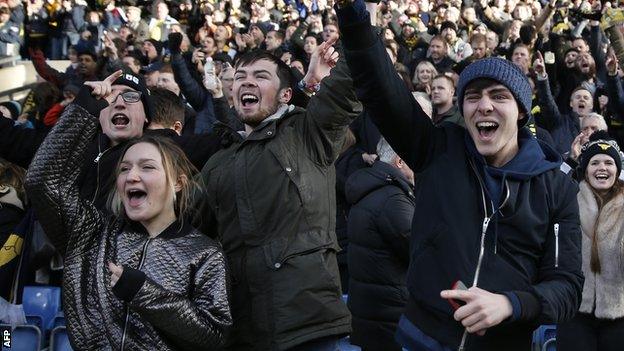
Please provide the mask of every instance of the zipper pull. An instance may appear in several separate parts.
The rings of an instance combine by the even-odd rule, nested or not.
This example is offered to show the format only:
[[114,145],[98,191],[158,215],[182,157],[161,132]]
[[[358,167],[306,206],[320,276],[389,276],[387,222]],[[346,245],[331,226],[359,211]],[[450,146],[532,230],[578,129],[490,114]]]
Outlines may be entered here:
[[559,224],[557,223],[554,224],[555,245],[555,268],[558,268],[559,247]]
[[490,220],[489,216],[488,218],[487,216],[485,219],[484,217],[482,229],[482,234],[485,234],[487,230]]
[[98,163],[103,154],[103,152],[100,152],[94,160],[94,163]]

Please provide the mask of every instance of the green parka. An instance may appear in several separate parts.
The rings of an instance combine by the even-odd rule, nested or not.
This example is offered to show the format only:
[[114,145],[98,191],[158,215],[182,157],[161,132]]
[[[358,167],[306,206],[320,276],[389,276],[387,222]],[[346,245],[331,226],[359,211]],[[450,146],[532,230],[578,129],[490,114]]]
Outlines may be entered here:
[[202,178],[206,185],[207,200],[202,210],[202,222],[209,232],[216,231],[226,253],[232,276],[232,312],[234,320],[234,330],[230,336],[228,349],[255,350],[285,350],[308,341],[324,337],[344,335],[350,332],[350,313],[341,299],[340,280],[336,261],[337,243],[335,232],[335,170],[333,165],[343,145],[348,126],[362,109],[355,95],[346,65],[342,60],[323,81],[319,92],[311,98],[306,110],[291,106],[278,118],[265,121],[244,139],[237,134],[232,135],[231,142],[209,160],[202,170]]

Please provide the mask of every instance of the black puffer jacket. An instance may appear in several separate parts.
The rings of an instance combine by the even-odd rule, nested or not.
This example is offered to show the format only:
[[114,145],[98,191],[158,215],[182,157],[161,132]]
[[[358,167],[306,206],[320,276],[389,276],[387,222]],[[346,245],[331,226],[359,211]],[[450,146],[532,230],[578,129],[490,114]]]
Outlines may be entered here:
[[414,214],[414,197],[412,189],[403,175],[396,169],[384,162],[378,161],[370,168],[362,169],[354,173],[348,180],[346,186],[347,199],[352,205],[349,215],[348,226],[349,247],[348,258],[350,270],[348,305],[352,314],[352,329],[351,342],[368,350],[402,350],[394,341],[394,335],[398,322],[407,300],[406,275],[409,262],[409,240],[411,228],[411,221]]
[[[91,203],[80,198],[78,190],[78,177],[89,143],[97,131],[98,120],[79,105],[74,104],[69,106],[34,158],[27,176],[26,187],[45,232],[64,257],[63,298],[71,343],[74,349],[89,350],[127,349],[131,350],[216,349],[223,343],[225,331],[232,323],[228,302],[226,283],[225,257],[217,243],[186,224],[175,222],[153,239],[140,224],[120,218],[105,216]],[[106,267],[110,261],[124,266],[124,271],[113,291],[110,287],[110,272]]]

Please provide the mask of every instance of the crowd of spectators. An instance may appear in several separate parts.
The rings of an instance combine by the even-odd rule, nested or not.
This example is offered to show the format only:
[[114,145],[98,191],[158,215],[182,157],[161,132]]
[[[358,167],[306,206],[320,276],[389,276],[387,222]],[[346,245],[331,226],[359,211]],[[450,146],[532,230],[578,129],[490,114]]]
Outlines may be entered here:
[[[265,52],[275,56],[290,69],[291,104],[304,109],[319,90],[320,80],[309,86],[306,79],[316,67],[321,44],[336,42],[336,51],[343,55],[339,22],[333,0],[158,0],[154,1],[132,0],[0,0],[0,56],[18,56],[31,61],[42,80],[23,101],[4,101],[0,107],[0,156],[14,163],[3,164],[0,191],[2,229],[0,243],[14,243],[10,237],[30,206],[23,190],[24,169],[28,166],[45,137],[80,93],[85,82],[100,81],[121,70],[140,78],[151,101],[144,100],[147,127],[174,139],[199,171],[219,148],[227,145],[224,127],[244,135],[250,131],[237,114],[233,85],[240,58],[251,53]],[[366,2],[371,21],[398,76],[436,127],[451,123],[466,127],[457,98],[458,78],[470,64],[488,57],[501,57],[516,65],[529,80],[533,92],[528,128],[539,140],[550,145],[563,160],[562,170],[579,181],[586,175],[574,173],[582,159],[583,148],[597,130],[607,131],[615,146],[624,142],[624,73],[618,64],[624,57],[624,25],[605,23],[606,12],[624,6],[622,1],[550,0],[386,0]],[[385,141],[366,108],[350,125],[336,162],[336,205],[335,230],[341,250],[337,255],[342,292],[353,296],[348,305],[353,318],[352,342],[370,350],[400,349],[393,336],[408,294],[405,281],[409,258],[410,223],[414,214],[414,193],[418,191],[418,178]],[[92,151],[95,163],[82,172],[87,190],[80,195],[104,209],[107,195],[99,167],[114,169],[116,146],[128,136],[115,136],[115,125],[101,126],[106,138],[99,138]],[[31,282],[61,284],[48,264],[54,255],[42,249],[29,254],[34,263],[27,273],[15,276],[16,262],[0,265],[1,297],[16,301],[16,287]],[[48,60],[70,60],[69,66],[63,73],[51,67]],[[621,321],[624,313],[608,316]],[[584,196],[592,193],[586,186]]]

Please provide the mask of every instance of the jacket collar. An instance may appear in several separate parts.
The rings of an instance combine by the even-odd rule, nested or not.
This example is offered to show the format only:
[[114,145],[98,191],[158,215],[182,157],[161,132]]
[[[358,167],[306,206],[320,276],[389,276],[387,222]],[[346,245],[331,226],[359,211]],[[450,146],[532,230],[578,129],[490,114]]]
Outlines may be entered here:
[[278,109],[274,114],[266,118],[248,135],[244,131],[238,132],[247,140],[260,140],[272,138],[275,136],[278,121],[282,119],[286,114],[294,110],[295,106],[283,104]]
[[[182,237],[190,233],[192,229],[192,227],[187,221],[178,219],[171,224],[155,238],[168,239],[172,239]],[[131,231],[142,235],[149,236],[147,229],[139,222],[134,221],[127,219],[126,224],[127,228]]]

